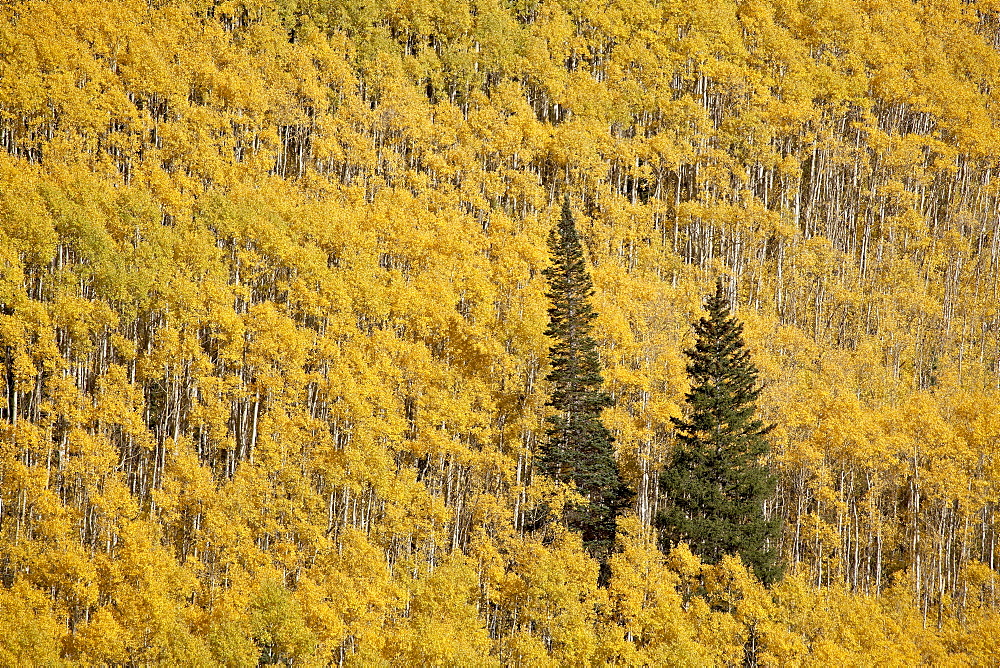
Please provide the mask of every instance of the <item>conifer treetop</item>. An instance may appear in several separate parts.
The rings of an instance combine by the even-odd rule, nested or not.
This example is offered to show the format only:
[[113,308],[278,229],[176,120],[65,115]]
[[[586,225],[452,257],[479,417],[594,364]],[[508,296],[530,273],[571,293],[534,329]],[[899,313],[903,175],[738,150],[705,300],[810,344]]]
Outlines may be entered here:
[[764,460],[770,449],[766,434],[772,429],[758,418],[756,402],[761,390],[758,381],[759,372],[752,362],[742,335],[743,325],[731,315],[721,279],[704,307],[708,313],[694,325],[696,340],[694,347],[684,351],[689,360],[687,369],[692,385],[685,398],[690,410],[685,418],[671,418],[676,430],[677,444],[671,460],[661,476],[661,490],[665,497],[665,507],[658,517],[663,542],[668,545],[689,542],[694,552],[710,563],[716,563],[726,554],[739,554],[763,582],[771,583],[780,576],[775,547],[779,529],[778,520],[764,517],[764,501],[774,493],[775,479]]
[[611,404],[611,397],[604,391],[597,345],[591,334],[596,315],[590,303],[593,289],[567,196],[564,201],[559,222],[549,235],[552,264],[543,272],[549,283],[549,326],[544,333],[555,341],[550,348],[551,369],[545,378],[553,385],[547,405],[555,410],[546,420],[547,427],[539,461],[541,471],[564,483],[572,483],[590,504],[570,509],[564,519],[571,528],[581,531],[585,547],[604,564],[614,544],[616,519],[631,500],[631,493],[621,480],[614,456],[613,437],[600,418],[601,410]]

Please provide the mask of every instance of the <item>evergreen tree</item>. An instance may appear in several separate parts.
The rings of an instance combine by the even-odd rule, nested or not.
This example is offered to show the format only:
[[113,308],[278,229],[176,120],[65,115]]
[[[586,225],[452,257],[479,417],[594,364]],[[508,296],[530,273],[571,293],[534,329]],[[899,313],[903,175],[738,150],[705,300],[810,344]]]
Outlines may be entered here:
[[766,435],[772,429],[756,417],[756,400],[761,390],[758,384],[758,371],[751,361],[742,336],[743,325],[731,316],[720,278],[714,295],[708,298],[706,305],[707,315],[695,325],[696,341],[694,348],[684,351],[690,362],[686,368],[693,384],[686,398],[691,413],[684,419],[673,418],[678,440],[672,459],[659,480],[666,506],[656,518],[665,548],[684,540],[689,542],[692,550],[708,563],[716,563],[726,554],[738,553],[762,582],[769,584],[780,578],[781,571],[774,548],[780,527],[778,518],[766,519],[763,514],[763,501],[774,493],[775,479],[761,459],[770,451]]
[[592,323],[596,315],[590,303],[593,290],[567,197],[563,205],[560,221],[548,238],[553,264],[543,272],[549,283],[549,325],[545,333],[556,341],[550,349],[551,372],[546,377],[552,384],[552,393],[547,405],[555,409],[555,413],[546,418],[547,428],[539,462],[540,470],[562,482],[573,483],[590,504],[571,507],[564,518],[570,527],[581,532],[585,548],[605,565],[614,543],[616,519],[630,503],[633,494],[622,481],[613,454],[613,437],[600,419],[601,410],[611,404],[610,396],[602,389],[603,381],[595,342],[591,335]]

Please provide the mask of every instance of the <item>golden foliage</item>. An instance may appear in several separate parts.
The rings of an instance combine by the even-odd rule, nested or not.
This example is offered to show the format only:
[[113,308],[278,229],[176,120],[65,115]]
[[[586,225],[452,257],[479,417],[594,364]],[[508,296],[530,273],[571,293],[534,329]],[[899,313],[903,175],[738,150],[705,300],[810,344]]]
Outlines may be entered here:
[[[0,5],[0,664],[106,663],[367,665],[730,664],[751,655],[765,664],[996,663],[996,604],[1000,347],[997,108],[1000,9],[992,2],[576,2],[572,0],[416,2],[24,0]],[[656,484],[687,383],[681,355],[703,294],[718,273],[726,277],[766,386],[760,405],[772,422],[780,493],[766,509],[786,521],[780,548],[792,575],[766,591],[735,561],[703,566],[684,547],[662,556],[648,528],[658,504]],[[575,536],[538,525],[546,503],[560,504],[572,494],[532,475],[532,457],[545,409],[545,234],[563,193],[575,203],[597,291],[594,302],[621,469],[639,493],[605,590]]]

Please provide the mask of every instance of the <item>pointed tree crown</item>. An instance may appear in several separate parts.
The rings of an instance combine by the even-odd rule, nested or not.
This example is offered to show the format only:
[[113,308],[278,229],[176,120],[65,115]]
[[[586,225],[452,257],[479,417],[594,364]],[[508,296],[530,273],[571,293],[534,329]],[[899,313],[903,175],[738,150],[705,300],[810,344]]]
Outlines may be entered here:
[[551,368],[545,379],[551,384],[551,394],[546,404],[555,410],[546,419],[546,431],[538,462],[541,471],[565,483],[572,483],[588,501],[589,505],[570,508],[564,518],[568,526],[582,532],[584,544],[590,553],[605,562],[614,544],[616,518],[631,501],[631,493],[622,481],[614,458],[613,437],[600,418],[601,410],[611,404],[611,397],[604,391],[597,345],[591,334],[596,315],[590,303],[593,288],[567,197],[563,204],[559,222],[548,237],[552,263],[543,273],[548,280],[549,322],[545,334],[553,339],[549,360]]
[[683,351],[689,360],[687,369],[692,389],[686,394],[687,416],[671,419],[676,429],[677,444],[659,482],[665,505],[657,519],[665,548],[686,540],[694,552],[710,563],[717,563],[725,554],[739,554],[763,582],[771,583],[781,575],[775,548],[780,528],[778,519],[764,517],[764,502],[774,493],[776,480],[764,460],[770,449],[766,436],[771,429],[757,415],[756,401],[761,391],[758,369],[754,366],[742,335],[743,325],[730,314],[721,279],[704,306],[707,312],[694,326],[696,341],[693,348]]

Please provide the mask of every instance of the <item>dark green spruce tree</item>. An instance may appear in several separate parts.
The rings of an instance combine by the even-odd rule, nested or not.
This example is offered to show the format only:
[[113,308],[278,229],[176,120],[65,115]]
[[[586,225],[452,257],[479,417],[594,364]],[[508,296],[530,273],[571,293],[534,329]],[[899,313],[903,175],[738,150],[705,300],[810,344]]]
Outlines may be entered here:
[[613,450],[613,437],[600,419],[601,411],[612,403],[610,397],[604,390],[596,344],[591,335],[592,323],[596,315],[590,303],[593,289],[567,196],[564,202],[559,223],[550,233],[549,241],[552,263],[543,273],[548,280],[549,324],[545,334],[555,340],[550,349],[551,372],[545,377],[551,384],[551,396],[547,403],[555,412],[546,418],[547,427],[538,462],[540,471],[564,483],[574,483],[577,491],[590,502],[568,508],[563,519],[570,528],[581,532],[584,546],[591,555],[600,560],[605,578],[607,559],[614,546],[617,518],[631,503],[632,493],[621,479]]
[[690,411],[685,419],[672,418],[677,434],[676,448],[659,481],[665,505],[656,519],[664,549],[686,540],[694,553],[708,563],[717,563],[725,554],[738,554],[764,584],[772,584],[782,573],[775,549],[780,529],[780,519],[764,517],[764,502],[775,493],[775,478],[763,460],[769,451],[767,436],[773,425],[767,426],[757,417],[756,401],[761,391],[757,369],[752,363],[742,335],[743,327],[730,313],[720,278],[714,296],[709,297],[705,307],[708,313],[694,326],[696,341],[694,348],[684,351],[689,360],[687,371],[693,385],[685,398]]

